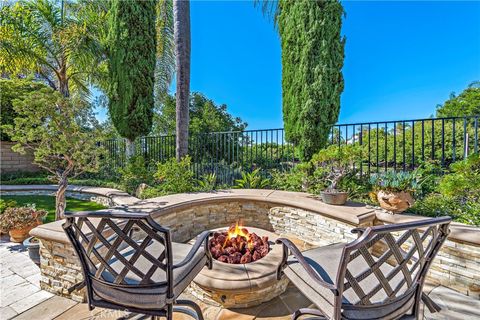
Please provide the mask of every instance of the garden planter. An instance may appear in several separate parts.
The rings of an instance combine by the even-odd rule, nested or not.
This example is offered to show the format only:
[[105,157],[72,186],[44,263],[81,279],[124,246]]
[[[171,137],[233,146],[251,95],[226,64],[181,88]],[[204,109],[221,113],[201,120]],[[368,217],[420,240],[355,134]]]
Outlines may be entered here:
[[23,244],[28,250],[29,256],[32,261],[39,266],[40,262],[40,255],[39,251],[40,249],[40,245],[38,239],[34,237],[28,237],[23,243]]
[[321,197],[323,202],[327,204],[334,205],[344,205],[346,202],[348,197],[348,193],[347,192],[329,191],[323,191],[319,193]]
[[29,235],[30,230],[31,230],[40,224],[42,222],[38,222],[34,224],[20,229],[13,229],[9,231],[10,239],[10,241],[20,243],[24,241]]
[[377,198],[379,203],[382,208],[393,213],[399,213],[403,212],[409,208],[414,204],[414,200],[411,194],[408,192],[400,191],[402,192],[392,192],[380,190],[377,194]]

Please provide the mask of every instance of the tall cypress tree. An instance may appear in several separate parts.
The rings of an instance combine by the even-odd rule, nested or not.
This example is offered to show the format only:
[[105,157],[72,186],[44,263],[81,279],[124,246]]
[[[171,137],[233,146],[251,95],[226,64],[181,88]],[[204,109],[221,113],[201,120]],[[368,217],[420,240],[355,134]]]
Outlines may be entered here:
[[154,75],[156,59],[156,31],[155,27],[156,17],[156,0],[112,0],[109,25],[109,112],[113,123],[119,134],[128,140],[127,155],[133,155],[133,142],[137,137],[148,134],[152,125],[154,102]]
[[302,159],[308,159],[317,151],[326,145],[330,128],[338,119],[340,104],[340,96],[344,88],[344,83],[341,70],[343,66],[345,38],[341,36],[342,19],[344,12],[342,5],[336,0],[280,0],[278,4],[278,11],[277,22],[281,39],[282,57],[283,116],[287,139],[299,146]]

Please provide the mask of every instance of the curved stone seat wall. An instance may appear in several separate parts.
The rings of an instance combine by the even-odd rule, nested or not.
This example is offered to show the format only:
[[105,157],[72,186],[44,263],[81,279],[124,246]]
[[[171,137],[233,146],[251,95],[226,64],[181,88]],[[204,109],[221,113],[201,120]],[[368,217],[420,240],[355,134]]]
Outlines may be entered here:
[[[300,193],[264,190],[230,190],[214,193],[180,194],[150,199],[142,201],[130,196],[131,204],[121,206],[129,212],[147,212],[161,225],[171,228],[173,240],[179,242],[186,242],[205,230],[228,226],[240,220],[247,226],[262,228],[282,236],[292,236],[304,241],[310,247],[355,240],[356,236],[350,232],[352,228],[377,224],[396,223],[420,219],[425,217],[403,215],[385,216],[374,209],[355,203],[349,203],[345,206],[334,206],[326,205],[310,195]],[[480,229],[458,224],[452,224],[452,233],[432,265],[429,281],[441,284],[466,294],[480,297]],[[42,276],[41,285],[43,289],[81,301],[85,299],[85,291],[76,291],[71,294],[66,290],[81,279],[79,263],[61,227],[61,220],[37,227],[30,233],[41,239],[41,268]]]
[[[359,225],[349,224],[309,211],[291,207],[277,206],[261,201],[226,200],[208,204],[200,204],[195,207],[163,214],[153,214],[154,218],[158,223],[171,229],[174,242],[186,242],[193,238],[203,231],[223,227],[227,227],[239,221],[246,227],[252,226],[270,231],[282,236],[292,236],[304,241],[310,245],[318,246],[341,242],[352,241],[357,237],[349,231]],[[372,225],[372,223],[365,223],[364,225]]]

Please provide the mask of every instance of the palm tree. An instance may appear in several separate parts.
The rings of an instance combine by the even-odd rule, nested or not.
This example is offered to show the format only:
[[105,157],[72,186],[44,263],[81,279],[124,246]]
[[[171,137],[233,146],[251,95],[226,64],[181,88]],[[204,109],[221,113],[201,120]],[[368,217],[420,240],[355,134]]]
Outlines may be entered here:
[[102,23],[106,20],[107,10],[104,1],[95,1],[59,2],[48,0],[26,0],[3,6],[0,10],[0,19],[3,23],[0,27],[0,71],[5,74],[13,76],[18,75],[34,74],[38,79],[43,81],[66,97],[70,96],[72,90],[81,93],[89,93],[88,85],[92,80],[102,78],[99,74],[105,69],[103,65],[105,58],[101,42]]
[[188,139],[189,117],[189,102],[190,80],[190,54],[191,50],[190,27],[190,4],[189,0],[174,0],[173,4],[174,22],[175,56],[176,54],[176,158],[179,160],[188,153]]

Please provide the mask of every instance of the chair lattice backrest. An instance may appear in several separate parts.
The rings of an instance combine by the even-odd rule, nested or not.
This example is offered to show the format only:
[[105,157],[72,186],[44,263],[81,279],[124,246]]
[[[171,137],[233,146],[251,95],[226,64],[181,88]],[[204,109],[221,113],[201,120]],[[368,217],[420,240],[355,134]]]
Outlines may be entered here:
[[341,290],[345,301],[356,306],[373,306],[377,304],[390,303],[413,296],[418,286],[422,284],[431,262],[448,235],[448,225],[451,219],[447,217],[443,219],[432,219],[400,225],[378,226],[365,229],[356,229],[361,234],[356,241],[346,246],[343,255],[343,264],[340,268],[338,283],[343,284]]
[[[85,275],[87,287],[90,287],[92,279],[97,279],[115,286],[123,287],[128,286],[134,287],[149,286],[159,284],[154,279],[162,278],[164,286],[166,281],[171,284],[172,264],[171,241],[169,230],[162,227],[153,221],[148,215],[132,214],[127,216],[108,213],[103,214],[96,212],[91,214],[76,214],[68,216],[64,228],[78,255]],[[158,277],[158,273],[165,273],[164,277]],[[155,253],[148,249],[156,247]]]

